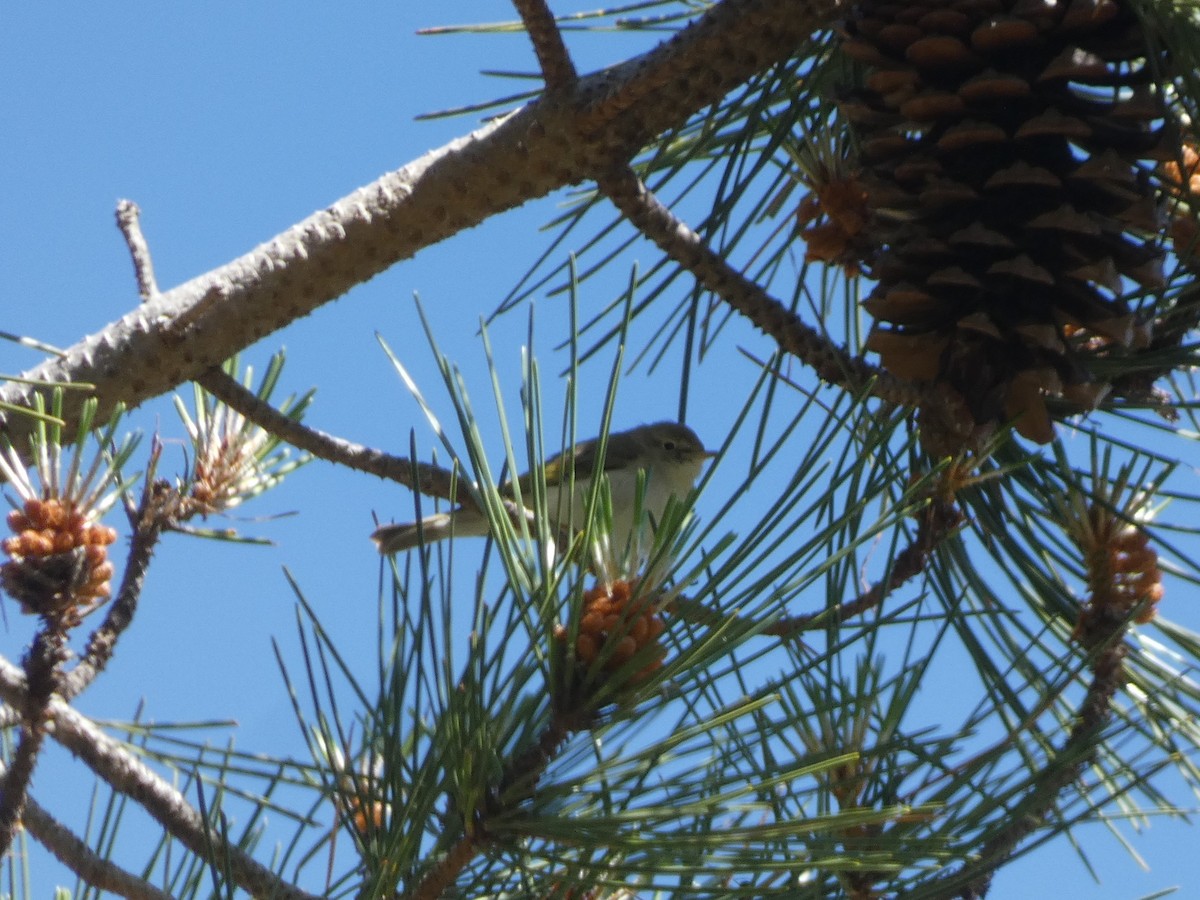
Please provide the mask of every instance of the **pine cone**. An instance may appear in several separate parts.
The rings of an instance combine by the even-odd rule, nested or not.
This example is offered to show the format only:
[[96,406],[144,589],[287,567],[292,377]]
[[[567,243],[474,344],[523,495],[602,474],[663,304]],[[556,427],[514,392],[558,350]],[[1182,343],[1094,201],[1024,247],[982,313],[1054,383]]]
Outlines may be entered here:
[[866,76],[844,101],[858,138],[876,248],[869,274],[879,283],[863,305],[877,321],[866,343],[896,375],[935,384],[960,402],[968,421],[953,423],[952,435],[926,435],[934,447],[962,441],[961,434],[1013,419],[1020,434],[1043,444],[1055,435],[1045,398],[1056,397],[1081,410],[1092,409],[1110,389],[1089,371],[1089,358],[1126,352],[1150,341],[1148,319],[1122,297],[1131,289],[1162,286],[1164,203],[1141,161],[1176,158],[1180,140],[1167,125],[1159,81],[1166,55],[1152,49],[1128,0],[924,0],[908,3],[866,1],[855,6],[844,26],[844,52],[866,65]]

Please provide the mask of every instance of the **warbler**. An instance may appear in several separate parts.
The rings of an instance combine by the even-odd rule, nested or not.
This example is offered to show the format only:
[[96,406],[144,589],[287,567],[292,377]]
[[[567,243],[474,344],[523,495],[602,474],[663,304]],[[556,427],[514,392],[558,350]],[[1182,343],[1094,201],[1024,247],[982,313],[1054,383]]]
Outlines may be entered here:
[[[704,461],[716,455],[706,450],[694,430],[677,422],[660,422],[609,434],[602,468],[608,478],[613,516],[611,543],[622,553],[633,530],[639,470],[646,474],[643,508],[654,522],[660,520],[671,496],[683,500],[699,478]],[[566,453],[554,456],[544,464],[548,511],[555,529],[571,521],[581,526],[596,466],[599,443],[594,439],[576,443],[572,451],[575,490],[572,505],[560,501],[561,492],[567,490],[571,472]],[[370,536],[384,556],[416,547],[420,536],[428,543],[453,536],[485,536],[489,531],[489,523],[482,510],[462,507],[423,518],[420,523],[382,525]],[[533,495],[532,478],[528,472],[518,478],[523,500],[531,503]],[[512,484],[501,485],[502,496],[513,497]]]

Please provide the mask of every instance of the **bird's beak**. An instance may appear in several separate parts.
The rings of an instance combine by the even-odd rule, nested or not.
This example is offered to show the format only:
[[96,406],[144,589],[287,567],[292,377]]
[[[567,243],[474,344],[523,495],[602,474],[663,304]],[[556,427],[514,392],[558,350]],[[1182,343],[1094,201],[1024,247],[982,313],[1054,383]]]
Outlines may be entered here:
[[710,460],[715,458],[719,455],[719,451],[705,451],[703,455],[703,459]]

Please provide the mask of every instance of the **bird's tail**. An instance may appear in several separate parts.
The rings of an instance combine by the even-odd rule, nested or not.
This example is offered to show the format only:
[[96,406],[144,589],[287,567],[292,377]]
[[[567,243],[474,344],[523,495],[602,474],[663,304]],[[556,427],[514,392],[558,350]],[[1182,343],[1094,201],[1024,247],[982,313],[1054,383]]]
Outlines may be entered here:
[[370,536],[381,555],[389,555],[416,547],[422,541],[427,544],[450,537],[452,526],[452,516],[448,512],[425,517],[421,522],[386,525],[379,528]]

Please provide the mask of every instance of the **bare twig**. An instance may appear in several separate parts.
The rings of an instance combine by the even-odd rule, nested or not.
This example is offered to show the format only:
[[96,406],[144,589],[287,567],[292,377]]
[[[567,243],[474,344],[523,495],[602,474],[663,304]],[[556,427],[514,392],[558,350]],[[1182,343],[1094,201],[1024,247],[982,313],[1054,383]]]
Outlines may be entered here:
[[150,251],[140,227],[140,208],[132,200],[120,200],[117,205],[116,216],[118,226],[124,237],[133,263],[139,292],[142,302],[148,302],[159,294],[154,272]]
[[514,5],[522,19],[538,60],[547,89],[553,91],[570,87],[577,80],[577,72],[566,48],[554,17],[545,0],[513,0]]
[[626,218],[673,260],[693,274],[699,282],[748,319],[765,334],[775,340],[782,349],[813,368],[822,380],[856,391],[868,389],[872,395],[904,407],[917,407],[924,393],[916,385],[902,381],[840,348],[822,333],[808,325],[779,301],[731,266],[705,243],[702,237],[673,215],[653,194],[627,165],[599,177],[597,184]]
[[[401,484],[417,492],[455,502],[469,509],[479,508],[472,491],[462,489],[462,480],[451,470],[384,453],[375,449],[339,438],[309,427],[287,416],[256,395],[220,369],[214,368],[200,377],[198,383],[224,403],[271,434],[317,457]],[[531,518],[531,512],[513,501],[501,498],[503,506],[514,523]]]

